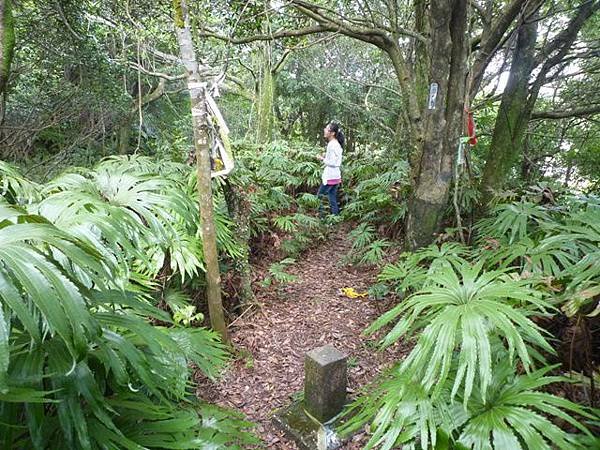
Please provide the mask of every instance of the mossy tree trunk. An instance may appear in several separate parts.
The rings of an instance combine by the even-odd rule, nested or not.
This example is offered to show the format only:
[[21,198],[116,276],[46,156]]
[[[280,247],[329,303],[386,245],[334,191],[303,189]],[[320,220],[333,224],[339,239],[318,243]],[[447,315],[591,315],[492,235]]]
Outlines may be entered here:
[[[133,123],[140,111],[140,109],[145,107],[149,104],[161,98],[165,93],[166,79],[159,79],[158,84],[145,94],[142,95],[141,100],[135,95],[128,110],[118,125],[117,132],[117,147],[119,155],[125,155],[131,153],[131,145],[130,145]],[[134,84],[130,92],[138,92],[137,84]],[[142,126],[138,119],[138,126]]]
[[487,205],[492,196],[493,192],[501,188],[505,179],[520,157],[529,119],[527,108],[529,94],[528,85],[530,76],[535,64],[535,47],[537,36],[537,21],[534,16],[529,20],[524,21],[518,29],[517,41],[513,56],[508,82],[503,94],[499,110],[497,115],[491,142],[487,156],[480,187],[482,195],[482,204]]
[[422,142],[416,158],[412,161],[414,178],[413,192],[409,200],[406,227],[406,244],[411,250],[428,244],[432,241],[444,215],[451,186],[455,156],[463,128],[463,117],[467,68],[467,0],[435,0],[430,3],[431,47],[429,70],[429,83],[437,83],[437,95],[434,104],[426,105],[422,112]]
[[272,57],[272,44],[269,40],[261,43],[258,60],[259,62],[259,76],[257,94],[257,103],[256,107],[257,115],[257,120],[256,141],[260,144],[269,143],[272,139],[272,135],[274,123],[275,75],[273,70]]
[[[428,88],[428,82],[429,58],[427,45],[423,41],[414,40],[414,64],[411,66],[414,73],[416,96],[419,105],[423,105],[427,102]],[[430,35],[428,12],[428,0],[414,0],[415,22],[415,30],[423,35]]]
[[241,306],[249,305],[254,299],[254,294],[252,288],[252,270],[249,259],[250,233],[250,210],[251,205],[247,195],[241,187],[226,178],[223,186],[223,190],[228,210],[229,216],[236,225],[234,233],[234,238],[239,246],[242,250],[242,255],[234,260],[234,269],[238,278],[238,292]]
[[3,123],[4,113],[4,109],[6,94],[6,89],[13,57],[14,53],[15,40],[14,27],[14,20],[12,12],[12,0],[0,0],[0,123]]
[[206,269],[207,297],[210,319],[212,328],[219,333],[224,341],[229,341],[228,331],[225,321],[221,295],[221,283],[213,211],[210,159],[208,119],[208,113],[206,103],[206,83],[202,80],[193,44],[188,15],[188,9],[186,0],[173,0],[175,19],[175,25],[180,51],[180,55],[186,70],[188,88],[190,95],[192,116],[194,132],[194,144],[196,152],[199,204],[201,220],[201,231],[205,265]]
[[117,135],[117,144],[118,154],[125,155],[129,153],[130,151],[131,129],[134,116],[129,114],[127,114],[118,126]]

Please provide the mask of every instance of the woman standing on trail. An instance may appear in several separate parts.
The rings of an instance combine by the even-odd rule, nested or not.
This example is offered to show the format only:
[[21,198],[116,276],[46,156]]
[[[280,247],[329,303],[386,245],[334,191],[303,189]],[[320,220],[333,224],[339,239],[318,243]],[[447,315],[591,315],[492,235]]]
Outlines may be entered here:
[[345,141],[344,135],[340,129],[340,125],[336,122],[330,122],[324,129],[324,137],[327,142],[327,149],[324,157],[319,154],[318,158],[323,161],[325,167],[322,176],[322,183],[317,193],[320,202],[319,209],[319,215],[323,215],[322,197],[326,195],[328,196],[331,212],[334,215],[339,215],[339,209],[337,199],[337,193],[338,187],[341,182],[341,169],[343,148]]

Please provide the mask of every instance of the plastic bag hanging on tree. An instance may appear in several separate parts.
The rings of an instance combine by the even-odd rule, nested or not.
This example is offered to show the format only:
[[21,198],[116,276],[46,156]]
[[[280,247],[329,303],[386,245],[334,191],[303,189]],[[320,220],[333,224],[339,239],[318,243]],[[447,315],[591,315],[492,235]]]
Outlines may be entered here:
[[211,179],[220,176],[227,176],[234,167],[234,161],[231,152],[231,145],[229,139],[229,130],[225,121],[213,97],[207,91],[206,95],[207,107],[209,115],[211,135],[211,149],[210,153],[211,159]]

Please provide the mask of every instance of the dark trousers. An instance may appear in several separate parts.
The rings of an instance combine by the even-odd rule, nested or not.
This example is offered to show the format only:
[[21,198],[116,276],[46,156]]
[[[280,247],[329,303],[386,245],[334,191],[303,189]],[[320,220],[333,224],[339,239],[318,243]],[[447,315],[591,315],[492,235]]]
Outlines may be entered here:
[[339,184],[331,185],[326,185],[322,184],[318,190],[317,195],[320,201],[319,206],[319,213],[322,217],[323,213],[323,206],[322,199],[325,195],[328,196],[331,212],[334,216],[339,214],[339,209],[337,201],[337,192]]

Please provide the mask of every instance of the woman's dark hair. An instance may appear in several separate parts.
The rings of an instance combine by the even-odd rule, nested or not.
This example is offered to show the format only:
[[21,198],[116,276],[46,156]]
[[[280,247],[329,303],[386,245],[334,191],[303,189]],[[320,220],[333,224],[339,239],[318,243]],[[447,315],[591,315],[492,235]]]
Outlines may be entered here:
[[328,129],[335,134],[336,141],[337,140],[342,148],[344,148],[345,142],[345,137],[343,133],[340,128],[340,124],[337,122],[332,121],[328,125]]

